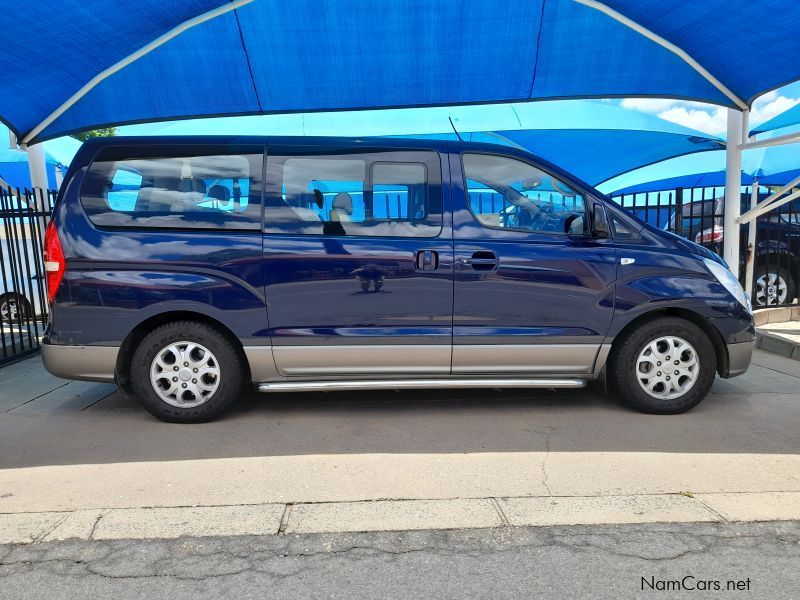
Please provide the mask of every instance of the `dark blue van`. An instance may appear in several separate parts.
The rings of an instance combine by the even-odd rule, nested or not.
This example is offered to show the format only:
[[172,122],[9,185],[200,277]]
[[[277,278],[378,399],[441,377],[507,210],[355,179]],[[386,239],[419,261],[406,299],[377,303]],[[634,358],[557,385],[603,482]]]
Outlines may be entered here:
[[596,379],[607,384],[632,406],[650,413],[677,413],[695,406],[707,394],[716,374],[728,378],[745,372],[751,359],[754,331],[749,300],[720,257],[701,246],[643,224],[609,202],[597,191],[550,164],[517,149],[499,145],[411,139],[194,137],[94,139],[84,144],[67,173],[46,238],[46,268],[51,311],[43,347],[43,363],[51,373],[66,378],[113,382],[138,398],[155,415],[168,421],[193,422],[211,419],[233,404],[249,384],[264,392],[452,387],[531,388],[579,388]]

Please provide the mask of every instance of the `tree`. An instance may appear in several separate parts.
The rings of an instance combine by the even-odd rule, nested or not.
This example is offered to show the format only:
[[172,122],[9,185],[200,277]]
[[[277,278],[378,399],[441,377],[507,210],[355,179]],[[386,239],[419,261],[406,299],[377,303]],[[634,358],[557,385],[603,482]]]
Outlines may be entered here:
[[105,127],[91,130],[84,130],[71,136],[83,142],[92,137],[109,137],[117,135],[117,127]]

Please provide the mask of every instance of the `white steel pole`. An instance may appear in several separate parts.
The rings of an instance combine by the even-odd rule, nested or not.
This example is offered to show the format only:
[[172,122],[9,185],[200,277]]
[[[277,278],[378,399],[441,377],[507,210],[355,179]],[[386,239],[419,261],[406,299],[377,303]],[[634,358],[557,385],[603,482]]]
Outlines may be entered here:
[[61,164],[55,164],[55,190],[59,190],[63,181],[63,173]]
[[741,178],[742,152],[740,145],[742,140],[744,119],[742,112],[732,109],[727,109],[726,167],[726,177],[724,211],[724,258],[734,275],[739,272],[740,245],[740,233],[738,220],[741,210]]
[[[745,279],[745,290],[747,294],[752,294],[753,286],[754,268],[754,264],[756,248],[756,219],[752,219],[748,225],[748,241],[746,258]],[[752,185],[750,204],[750,210],[756,207],[758,200],[759,181],[755,178]]]
[[36,144],[25,147],[28,155],[29,169],[31,181],[31,187],[45,190],[49,189],[46,168],[46,164],[45,153],[43,144]]

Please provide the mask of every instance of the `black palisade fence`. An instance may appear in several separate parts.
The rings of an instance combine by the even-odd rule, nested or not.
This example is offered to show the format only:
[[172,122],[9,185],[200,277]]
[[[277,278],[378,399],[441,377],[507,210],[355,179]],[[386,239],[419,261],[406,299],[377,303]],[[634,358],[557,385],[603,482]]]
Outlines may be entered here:
[[50,220],[56,194],[55,190],[0,188],[0,365],[7,363],[39,350],[41,338],[44,332],[48,308],[42,247],[46,228]]

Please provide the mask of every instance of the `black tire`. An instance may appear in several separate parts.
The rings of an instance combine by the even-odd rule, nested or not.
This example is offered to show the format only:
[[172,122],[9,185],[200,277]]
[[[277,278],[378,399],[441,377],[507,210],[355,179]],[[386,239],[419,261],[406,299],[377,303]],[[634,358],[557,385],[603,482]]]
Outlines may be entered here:
[[[214,419],[236,402],[241,395],[244,372],[241,355],[231,341],[211,326],[194,321],[176,321],[159,327],[148,334],[135,349],[130,367],[132,386],[135,395],[148,411],[164,421],[179,423],[193,423],[204,422]],[[172,344],[180,342],[189,342],[202,345],[212,354],[219,371],[217,388],[199,405],[192,407],[172,406],[160,396],[151,380],[151,368],[156,355]]]
[[[24,323],[33,313],[32,305],[26,297],[21,294],[15,293],[7,293],[0,296],[0,317],[5,322],[11,324],[17,323],[20,319]],[[11,304],[16,304],[16,312],[12,313]]]
[[[778,306],[784,304],[791,304],[795,298],[796,292],[796,286],[795,279],[788,270],[780,266],[776,265],[765,264],[756,266],[753,278],[752,302],[754,307]],[[775,300],[770,301],[765,291],[763,283],[768,284],[773,275],[777,286]],[[786,294],[782,301],[780,297],[781,279],[786,289]],[[764,280],[762,284],[758,283],[761,278]]]
[[[642,412],[653,414],[678,414],[691,409],[706,397],[713,383],[717,368],[716,354],[712,342],[704,331],[694,324],[682,318],[665,316],[646,321],[623,337],[613,349],[609,373],[611,386],[624,403]],[[697,375],[694,384],[680,396],[670,399],[657,398],[649,394],[640,384],[637,375],[637,360],[644,349],[652,342],[666,335],[681,338],[693,346],[698,363]]]

